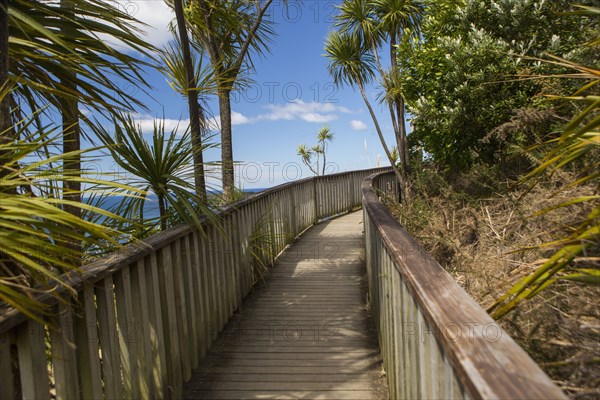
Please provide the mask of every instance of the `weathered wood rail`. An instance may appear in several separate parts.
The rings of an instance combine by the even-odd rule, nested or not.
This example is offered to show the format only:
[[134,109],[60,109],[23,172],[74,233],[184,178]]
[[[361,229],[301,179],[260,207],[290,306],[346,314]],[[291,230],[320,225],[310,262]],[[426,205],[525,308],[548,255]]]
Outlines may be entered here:
[[[258,256],[267,265],[299,234],[318,220],[348,211],[361,205],[361,181],[372,173],[382,169],[349,172],[307,179],[282,185],[233,204],[220,212],[222,231],[205,221],[203,235],[185,224],[174,228],[83,267],[81,272],[65,278],[77,292],[79,302],[61,305],[48,295],[39,297],[52,308],[55,318],[47,324],[36,323],[14,309],[0,314],[0,399],[20,398],[37,400],[54,396],[59,399],[134,398],[181,398],[183,383],[188,379],[229,318],[252,288],[255,281],[253,263]],[[264,246],[254,247],[259,237],[269,237]]]
[[442,268],[402,227],[390,213],[378,197],[398,193],[394,176],[389,173],[378,173],[363,181],[363,208],[366,248],[366,259],[371,307],[379,333],[379,340],[392,399],[567,399],[561,391],[539,367]]

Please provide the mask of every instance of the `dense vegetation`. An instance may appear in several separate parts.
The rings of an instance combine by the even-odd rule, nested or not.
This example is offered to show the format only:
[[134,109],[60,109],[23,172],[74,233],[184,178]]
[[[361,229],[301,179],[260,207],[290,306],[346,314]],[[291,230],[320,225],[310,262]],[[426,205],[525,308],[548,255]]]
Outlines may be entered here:
[[[264,17],[272,1],[261,3],[243,0],[227,2],[204,0],[192,2],[180,0],[166,2],[174,11],[172,42],[161,50],[144,41],[143,25],[116,2],[101,0],[75,1],[1,0],[0,5],[0,222],[0,294],[1,306],[11,305],[35,318],[45,311],[43,305],[34,299],[42,292],[64,298],[70,291],[60,276],[95,257],[183,221],[199,225],[199,215],[205,215],[211,223],[217,224],[213,209],[240,196],[233,186],[229,94],[244,78],[252,62],[251,56],[263,53],[272,28]],[[146,110],[146,105],[127,88],[136,87],[141,93],[149,89],[144,73],[153,69],[163,72],[173,88],[187,100],[190,122],[190,130],[176,129],[166,133],[164,123],[156,122],[151,140],[147,141],[131,114]],[[223,197],[212,195],[207,187],[203,151],[215,146],[216,139],[208,133],[206,100],[210,95],[220,100],[221,132]],[[84,166],[93,165],[99,151],[114,159],[118,171],[89,171]],[[150,195],[157,200],[158,216],[148,213],[147,205]],[[107,46],[107,38],[121,45]],[[206,54],[211,63],[202,62]]]
[[396,209],[399,219],[457,279],[465,287],[574,398],[593,398],[598,395],[598,315],[597,302],[600,279],[600,210],[599,183],[600,157],[597,127],[600,123],[598,21],[600,11],[589,4],[574,5],[569,1],[506,0],[502,1],[426,1],[418,37],[406,35],[399,47],[400,87],[411,115],[412,133],[408,136],[411,167],[408,200]]

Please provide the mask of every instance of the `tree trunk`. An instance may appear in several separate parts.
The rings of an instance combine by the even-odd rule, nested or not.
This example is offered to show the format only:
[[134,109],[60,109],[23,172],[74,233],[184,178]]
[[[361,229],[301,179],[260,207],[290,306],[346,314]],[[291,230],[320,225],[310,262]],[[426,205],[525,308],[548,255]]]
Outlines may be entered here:
[[[5,89],[8,84],[9,74],[9,38],[8,7],[8,0],[0,0],[0,89]],[[0,100],[0,139],[1,143],[7,143],[13,138],[10,138],[11,123],[10,102],[10,95],[8,94]],[[0,171],[0,176],[2,176],[6,173],[3,168]],[[4,158],[5,154],[0,154],[0,161]],[[5,165],[3,161],[1,165]]]
[[[399,131],[397,139],[398,143],[398,152],[401,160],[402,170],[402,174],[405,179],[409,171],[408,158],[407,139],[405,123],[404,107],[404,101],[401,97],[395,104]],[[394,72],[398,71],[396,48],[396,39],[395,34],[391,34],[390,45],[390,54],[391,66]]]
[[373,121],[379,138],[383,148],[395,174],[398,181],[400,185],[402,195],[404,198],[406,191],[406,185],[404,177],[400,172],[394,162],[390,151],[387,145],[384,137],[380,128],[378,121],[370,103],[367,98],[362,84],[359,80],[358,84],[360,92],[367,107]]
[[161,231],[163,231],[167,229],[166,213],[166,208],[165,204],[164,195],[160,194],[157,194],[158,205],[159,209],[160,223]]
[[[79,102],[77,98],[71,97],[66,97],[62,99],[62,106],[60,110],[62,121],[63,154],[77,152],[81,150],[80,141],[81,131],[79,119]],[[63,160],[63,170],[65,177],[63,184],[63,198],[73,202],[81,203],[81,159],[79,154],[72,154]],[[81,263],[81,244],[77,241],[73,241],[66,246],[71,253],[68,260],[78,267]],[[76,83],[77,78],[75,73],[70,73],[61,78],[61,84],[71,92],[76,93],[78,89]],[[73,0],[61,0],[61,6],[65,11],[65,15],[70,18],[74,18],[74,12],[75,4]],[[81,208],[75,206],[65,205],[64,210],[79,218],[82,218]],[[64,35],[72,35],[73,32],[64,32]]]
[[178,31],[182,47],[187,83],[186,91],[188,102],[188,107],[190,119],[190,128],[193,150],[195,187],[196,193],[202,202],[205,203],[207,199],[203,157],[202,140],[203,123],[204,117],[200,106],[198,102],[198,93],[196,89],[197,83],[195,80],[194,67],[191,56],[190,45],[183,8],[183,0],[175,0],[174,3]]
[[219,103],[221,130],[221,149],[222,171],[223,200],[226,204],[232,201],[234,196],[234,167],[233,162],[232,139],[231,108],[230,93],[230,89],[220,89],[218,93],[219,99]]
[[323,159],[322,174],[324,177],[326,170],[326,145],[324,140],[322,143]]
[[[221,43],[217,42],[218,38],[213,34],[214,27],[208,2],[204,0],[197,0],[197,4],[202,12],[207,29],[205,46],[210,58],[215,73],[215,77],[221,86],[218,90],[221,131],[221,138],[223,201],[227,203],[232,201],[235,187],[232,144],[231,109],[230,95],[232,86],[237,78],[247,53],[265,14],[273,0],[266,0],[263,4],[255,2],[257,9],[256,19],[243,43],[238,43],[240,47],[235,60],[227,60],[221,49]],[[223,78],[233,78],[224,84]]]

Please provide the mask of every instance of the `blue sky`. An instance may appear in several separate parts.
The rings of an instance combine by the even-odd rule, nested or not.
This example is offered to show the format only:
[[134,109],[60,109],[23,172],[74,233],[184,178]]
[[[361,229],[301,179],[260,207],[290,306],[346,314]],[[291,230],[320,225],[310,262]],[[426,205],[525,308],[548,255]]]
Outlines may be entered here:
[[[317,131],[326,124],[336,136],[328,149],[327,160],[331,164],[328,170],[334,172],[373,167],[387,162],[370,117],[358,90],[335,87],[327,71],[327,59],[323,55],[324,42],[332,26],[338,1],[288,1],[287,12],[282,0],[274,0],[270,17],[275,23],[274,28],[277,33],[269,46],[270,53],[262,58],[254,57],[255,71],[251,74],[252,84],[244,91],[232,94],[234,159],[239,162],[235,183],[244,188],[260,188],[272,186],[311,175],[296,154],[297,146],[302,143],[314,145]],[[166,117],[167,127],[175,125],[181,118],[181,127],[188,125],[187,104],[184,98],[173,91],[162,74],[148,69],[147,77],[152,89],[146,103],[149,111],[140,111],[136,117],[145,131],[150,132],[155,117]],[[148,41],[161,48],[172,36],[166,27],[174,16],[162,0],[140,0],[136,1],[119,1],[120,6],[151,27],[146,29]],[[366,91],[377,113],[389,145],[393,145],[393,134],[389,117],[376,99],[378,85],[371,85]],[[221,151],[209,150],[205,156],[209,160],[217,160]],[[219,116],[215,99],[208,99],[212,115]],[[132,87],[123,87],[142,98],[146,97],[143,93]],[[384,66],[390,63],[383,57]]]

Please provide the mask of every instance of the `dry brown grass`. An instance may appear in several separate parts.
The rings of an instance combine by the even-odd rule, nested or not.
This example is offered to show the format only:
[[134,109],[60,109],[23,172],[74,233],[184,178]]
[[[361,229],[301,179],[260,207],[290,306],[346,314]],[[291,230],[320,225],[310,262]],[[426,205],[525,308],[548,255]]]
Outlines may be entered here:
[[[578,206],[553,211],[540,217],[531,217],[535,212],[572,196],[574,189],[563,191],[560,195],[549,198],[565,180],[558,176],[526,193],[524,188],[496,185],[494,194],[486,185],[474,185],[473,181],[486,182],[481,176],[455,179],[451,185],[434,172],[429,171],[419,178],[412,190],[410,204],[392,208],[396,216],[407,229],[456,280],[472,296],[485,308],[519,280],[530,273],[553,253],[550,249],[520,251],[525,248],[551,240],[566,230],[574,215],[584,215],[586,210]],[[538,296],[524,303],[499,321],[502,326],[573,399],[600,399],[600,287],[563,281],[550,287]],[[600,248],[597,246],[577,262],[588,267],[600,267]],[[597,190],[594,186],[577,189],[577,195],[589,194]]]

